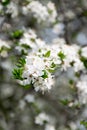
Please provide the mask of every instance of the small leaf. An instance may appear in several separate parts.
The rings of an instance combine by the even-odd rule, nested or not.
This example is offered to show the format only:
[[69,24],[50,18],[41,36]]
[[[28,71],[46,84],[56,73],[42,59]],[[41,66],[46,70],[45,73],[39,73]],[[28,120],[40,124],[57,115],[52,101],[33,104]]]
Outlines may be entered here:
[[51,51],[50,50],[48,51],[44,54],[44,57],[50,57]]
[[73,67],[75,62],[76,61],[72,61],[71,63],[70,61],[70,65]]
[[30,39],[32,40],[30,41],[35,42],[35,39],[33,38]]
[[66,57],[64,53],[61,51],[58,53],[58,55],[62,61],[65,57]]
[[82,125],[86,128],[87,128],[87,121],[83,120],[79,123]]
[[47,70],[51,73],[54,73],[55,71],[55,69],[49,69]]
[[55,68],[56,66],[57,65],[53,62],[52,61],[51,68]]
[[83,63],[86,69],[87,69],[87,58],[83,57],[80,58],[80,59]]
[[15,79],[23,80],[22,75],[23,71],[22,67],[21,69],[17,68],[18,69],[14,69],[13,72],[12,72]]
[[63,99],[65,100],[60,100],[61,103],[66,106],[67,105],[68,105],[70,101],[67,99]]
[[21,46],[26,49],[31,49],[31,47],[30,46],[26,44],[22,44]]
[[82,51],[83,50],[79,49],[78,53],[81,57],[82,52]]
[[71,78],[69,81],[70,86],[71,84],[72,86],[74,82]]
[[10,2],[10,0],[2,0],[2,4],[3,6],[7,6]]
[[75,76],[79,78],[80,76],[80,72],[77,72],[76,71]]
[[41,77],[45,78],[44,79],[48,78],[48,74],[46,70],[43,70],[44,73]]
[[17,67],[21,68],[19,67],[25,67],[23,66],[27,63],[26,62],[24,58],[22,58],[19,60],[19,64],[18,62]]
[[21,30],[18,30],[14,31],[11,35],[12,38],[19,38],[23,35],[23,31]]
[[28,89],[32,87],[32,85],[30,84],[26,85],[21,85],[23,88]]

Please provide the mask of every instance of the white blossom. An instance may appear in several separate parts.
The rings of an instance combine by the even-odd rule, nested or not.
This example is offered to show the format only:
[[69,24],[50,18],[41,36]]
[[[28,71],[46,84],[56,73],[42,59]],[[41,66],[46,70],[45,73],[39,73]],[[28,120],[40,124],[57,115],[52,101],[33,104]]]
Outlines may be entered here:
[[[54,82],[53,77],[53,72],[58,66],[62,72],[62,70],[67,70],[69,68],[73,68],[74,72],[82,71],[86,70],[85,69],[83,62],[80,60],[79,51],[80,47],[76,45],[68,45],[64,44],[64,40],[62,39],[58,39],[59,44],[58,45],[56,40],[56,43],[50,46],[44,43],[45,46],[41,46],[40,49],[38,44],[37,49],[33,49],[26,57],[26,63],[24,67],[23,73],[22,75],[23,81],[21,81],[21,84],[26,85],[28,85],[32,83],[35,90],[36,91],[42,91],[44,94],[44,91],[49,90],[52,88]],[[35,37],[37,42],[38,40],[38,39],[35,34],[34,37],[34,39]],[[39,42],[40,44],[40,39]],[[31,39],[31,36],[30,37]]]
[[47,6],[44,5],[38,1],[31,1],[27,6],[23,6],[23,7],[22,11],[23,9],[23,14],[26,15],[30,13],[32,14],[30,15],[34,15],[33,16],[37,21],[39,23],[47,22],[50,23],[54,23],[56,19],[57,15],[56,9],[53,3],[52,2],[48,2]]
[[46,122],[49,122],[50,121],[50,117],[45,113],[43,112],[41,113],[37,116],[35,118],[35,123],[39,125],[43,125],[45,121]]
[[41,21],[45,21],[47,19],[48,15],[47,8],[44,6],[38,1],[33,1],[29,3],[30,4],[25,7],[23,7],[23,12],[24,14],[28,14],[29,11],[32,11],[30,12],[34,14],[33,15],[37,20],[39,24]]
[[74,67],[74,71],[77,72],[85,69],[84,64],[80,61],[82,60],[76,59],[75,60]]
[[50,90],[53,85],[53,80],[51,76],[48,78],[44,79],[41,77],[38,78],[34,84],[35,90],[36,92],[40,90],[44,93],[44,91],[49,90]]
[[[19,45],[17,46],[16,47],[16,48],[20,53],[23,49],[25,53],[26,51],[26,53],[31,49],[33,50],[31,51],[36,50],[39,48],[43,47],[45,44],[46,43],[39,38],[37,36],[34,30],[30,29],[29,30],[25,30],[23,35],[20,39],[19,41]],[[28,49],[28,51],[25,47],[27,44]]]
[[83,91],[85,93],[87,93],[87,81],[79,81],[77,84],[77,89],[78,87],[80,92],[81,91],[82,92]]
[[10,2],[7,6],[6,14],[7,12],[7,14],[11,14],[11,17],[14,18],[18,16],[18,9],[17,5],[13,2]]
[[81,50],[81,55],[86,58],[87,58],[87,47],[83,47]]
[[50,23],[54,23],[57,17],[57,13],[54,3],[53,4],[50,0],[50,2],[48,2],[47,7],[49,15],[49,21]]

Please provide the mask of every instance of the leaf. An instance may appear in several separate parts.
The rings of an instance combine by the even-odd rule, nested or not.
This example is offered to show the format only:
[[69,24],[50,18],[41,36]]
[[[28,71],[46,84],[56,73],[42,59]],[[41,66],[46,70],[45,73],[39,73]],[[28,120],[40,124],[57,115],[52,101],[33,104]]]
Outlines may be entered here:
[[32,87],[32,85],[30,84],[26,85],[21,85],[24,89],[28,89]]
[[23,58],[21,58],[16,66],[20,68],[21,68],[22,66],[23,68],[26,63],[25,59]]
[[83,57],[80,58],[80,59],[83,63],[86,69],[87,69],[87,58]]
[[51,51],[50,50],[48,51],[44,54],[44,57],[50,57]]
[[70,79],[69,82],[70,85],[73,85],[74,84],[74,80]]
[[47,70],[51,73],[54,73],[55,71],[55,69],[49,69]]
[[68,105],[70,101],[67,99],[63,99],[65,100],[60,100],[61,103],[66,106],[67,105]]
[[83,120],[79,122],[81,123],[80,124],[84,126],[86,129],[87,127],[87,121]]
[[48,74],[46,70],[43,70],[44,73],[41,77],[45,78],[44,79],[48,78]]
[[61,51],[58,53],[58,55],[62,61],[65,57],[66,57],[64,53]]
[[3,6],[7,6],[10,2],[10,0],[2,0],[2,4]]
[[21,46],[26,49],[31,49],[31,47],[30,46],[26,44],[22,44]]
[[20,38],[23,34],[23,31],[21,30],[18,30],[14,31],[11,35],[12,38],[16,38],[16,39]]
[[57,65],[53,62],[52,61],[51,68],[55,68],[56,66]]
[[23,70],[22,68],[19,69],[18,67],[16,70],[15,68],[12,72],[15,79],[23,80],[22,76]]

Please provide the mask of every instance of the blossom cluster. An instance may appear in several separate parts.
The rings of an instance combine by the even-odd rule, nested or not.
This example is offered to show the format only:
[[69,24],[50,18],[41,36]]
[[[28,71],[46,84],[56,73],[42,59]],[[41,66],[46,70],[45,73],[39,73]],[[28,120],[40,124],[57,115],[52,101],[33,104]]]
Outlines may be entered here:
[[44,125],[45,123],[45,130],[51,129],[49,130],[55,130],[54,121],[54,119],[50,116],[43,112],[40,113],[40,114],[35,117],[35,123],[39,125]]
[[33,29],[25,30],[24,28],[23,36],[19,39],[18,44],[16,47],[16,51],[17,50],[20,52],[28,53],[30,49],[31,50],[37,50],[35,49],[40,48],[45,45],[45,42],[43,41],[39,38],[37,36],[34,30]]
[[18,3],[8,0],[6,1],[1,0],[3,1],[0,3],[0,14],[4,14],[11,17],[12,19],[17,18],[20,14],[21,16],[23,15],[28,16],[31,20],[35,20],[35,23],[37,20],[37,23],[42,23],[44,22],[50,24],[55,23],[57,18],[57,13],[56,8],[53,2],[51,2],[51,1],[46,4],[48,5],[43,4],[39,1],[36,1],[32,0],[34,1],[24,2],[27,4],[22,3],[21,6],[22,6],[20,9],[20,5],[19,7]]
[[[35,43],[34,44],[36,46],[37,46],[35,49],[32,45],[33,50],[31,52],[27,53],[26,58],[25,56],[25,61],[21,75],[21,79],[22,79],[20,83],[25,86],[25,85],[29,85],[32,84],[35,90],[35,91],[39,91],[39,90],[43,92],[51,89],[54,83],[53,77],[54,79],[54,73],[57,68],[60,71],[67,71],[68,68],[72,68],[75,73],[78,73],[82,71],[86,71],[86,67],[84,63],[84,59],[83,61],[82,58],[84,47],[81,52],[81,48],[77,45],[73,44],[74,45],[66,45],[64,39],[60,38],[58,38],[57,40],[56,38],[56,43],[52,44],[51,46],[44,43],[44,47],[43,44],[39,46]],[[26,45],[31,45],[33,44],[32,41],[31,39],[33,38],[33,42],[37,41],[38,39],[34,33],[33,36],[31,32],[31,36],[29,33],[28,38],[28,40],[25,39],[26,43]],[[23,37],[27,37],[27,34],[26,35],[25,34],[25,32]],[[20,39],[20,41],[25,41]],[[42,41],[40,44],[43,43]],[[82,54],[79,53],[83,52],[82,53]],[[18,80],[18,77],[17,78]]]
[[4,15],[2,14],[7,15],[12,17],[10,18],[14,18],[18,16],[19,12],[17,4],[14,2],[9,0],[5,1],[7,0],[2,0],[2,2],[0,4],[0,14]]
[[23,7],[23,14],[26,15],[28,14],[28,16],[30,12],[31,14],[29,15],[33,15],[33,16],[37,21],[39,23],[46,22],[50,23],[54,23],[56,20],[57,14],[55,6],[52,2],[48,2],[47,6],[46,6],[42,4],[38,1],[32,1],[30,2],[29,3],[29,4]]

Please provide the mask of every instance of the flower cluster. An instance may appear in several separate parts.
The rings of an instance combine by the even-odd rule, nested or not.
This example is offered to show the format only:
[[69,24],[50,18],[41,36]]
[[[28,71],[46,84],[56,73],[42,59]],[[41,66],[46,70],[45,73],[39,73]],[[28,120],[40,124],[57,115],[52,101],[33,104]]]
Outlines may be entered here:
[[[53,84],[53,74],[56,69],[59,69],[61,71],[65,71],[69,68],[73,68],[73,70],[76,74],[77,73],[81,71],[85,71],[85,68],[84,63],[81,59],[81,57],[79,53],[80,49],[80,47],[76,45],[66,45],[63,39],[59,38],[57,40],[59,44],[53,44],[50,46],[44,43],[44,45],[43,47],[37,46],[37,49],[33,49],[33,51],[29,52],[25,59],[25,61],[22,72],[20,77],[19,75],[19,80],[21,76],[21,79],[22,79],[21,84],[25,86],[25,85],[29,85],[32,84],[35,90],[35,91],[39,91],[39,90],[43,92],[52,88]],[[33,43],[31,42],[37,41],[36,36],[36,35],[31,33],[31,36],[29,33],[28,38],[28,40],[26,41],[27,45],[32,45]],[[27,37],[27,34],[23,36]],[[24,40],[19,40],[22,41],[24,42]],[[33,41],[31,40],[33,37]],[[36,45],[36,43],[33,44]],[[17,78],[18,80],[18,77],[16,77]]]
[[14,18],[18,16],[19,12],[17,4],[15,2],[8,0],[2,0],[0,4],[0,14],[5,14],[3,15],[11,16],[11,18]]
[[61,64],[61,62],[58,56],[57,55],[56,53],[55,55],[55,50],[51,50],[51,49],[48,45],[46,48],[40,49],[36,52],[37,51],[29,53],[28,57],[27,55],[26,58],[26,63],[24,67],[24,72],[23,70],[22,78],[25,79],[21,82],[23,82],[23,85],[31,84],[32,83],[36,91],[40,90],[44,92],[46,90],[52,89],[51,88],[51,87],[53,84],[53,78],[52,80],[53,76],[51,74],[52,71],[54,71],[55,67]]
[[50,116],[43,112],[40,113],[40,114],[35,117],[35,124],[42,125],[46,124],[45,125],[45,130],[51,129],[49,130],[55,130],[54,123],[54,118],[53,118]]
[[23,36],[19,39],[18,44],[16,47],[16,49],[20,52],[28,53],[30,50],[35,50],[44,46],[45,44],[46,43],[39,38],[37,36],[34,30],[30,29],[28,30],[24,30]]
[[36,19],[38,23],[41,23],[46,21],[47,22],[48,20],[48,23],[54,23],[56,19],[57,15],[56,9],[53,3],[52,2],[48,2],[47,6],[43,5],[38,1],[31,1],[29,4],[23,7],[23,14],[26,15],[28,14],[28,16],[31,11],[31,13],[35,19]]
[[49,122],[50,121],[50,117],[45,113],[44,112],[40,113],[37,117],[36,115],[35,122],[36,124],[43,125],[45,121],[46,122]]
[[14,18],[18,16],[18,9],[17,5],[13,2],[10,2],[7,6],[6,14],[12,15],[10,16],[13,18]]

